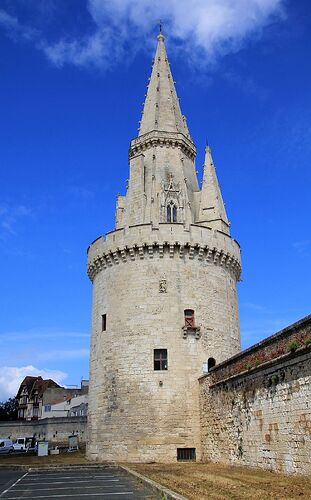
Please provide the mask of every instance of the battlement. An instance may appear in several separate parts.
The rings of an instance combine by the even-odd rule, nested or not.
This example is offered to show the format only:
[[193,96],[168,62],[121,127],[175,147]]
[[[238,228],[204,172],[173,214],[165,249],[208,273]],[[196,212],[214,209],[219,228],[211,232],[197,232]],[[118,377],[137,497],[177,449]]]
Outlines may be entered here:
[[94,241],[88,249],[88,275],[92,281],[98,272],[108,267],[130,260],[158,257],[197,259],[226,267],[233,272],[236,280],[240,279],[241,268],[240,249],[238,243],[226,234],[206,227],[193,224],[187,229],[181,224],[160,223],[157,228],[150,224],[142,224],[120,229],[110,232]]

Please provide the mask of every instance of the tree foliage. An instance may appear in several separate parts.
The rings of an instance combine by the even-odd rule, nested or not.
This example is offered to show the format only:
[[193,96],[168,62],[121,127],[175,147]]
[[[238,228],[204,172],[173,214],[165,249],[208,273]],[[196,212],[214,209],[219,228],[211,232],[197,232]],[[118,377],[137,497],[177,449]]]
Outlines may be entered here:
[[16,420],[17,418],[18,400],[15,398],[10,398],[5,402],[1,402],[0,405],[0,421],[12,420]]

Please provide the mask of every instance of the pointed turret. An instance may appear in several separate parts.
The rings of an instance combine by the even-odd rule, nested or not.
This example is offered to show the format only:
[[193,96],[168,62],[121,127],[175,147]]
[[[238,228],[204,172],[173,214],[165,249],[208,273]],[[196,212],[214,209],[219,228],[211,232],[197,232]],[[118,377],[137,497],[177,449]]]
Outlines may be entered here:
[[142,117],[139,130],[139,137],[152,131],[161,131],[166,132],[181,133],[190,139],[190,136],[186,121],[181,112],[179,101],[176,92],[175,86],[167,56],[163,35],[161,31],[157,37],[158,43],[151,75],[144,105]]
[[229,224],[219,185],[211,153],[210,147],[206,145],[203,180],[198,223],[221,231],[229,235]]

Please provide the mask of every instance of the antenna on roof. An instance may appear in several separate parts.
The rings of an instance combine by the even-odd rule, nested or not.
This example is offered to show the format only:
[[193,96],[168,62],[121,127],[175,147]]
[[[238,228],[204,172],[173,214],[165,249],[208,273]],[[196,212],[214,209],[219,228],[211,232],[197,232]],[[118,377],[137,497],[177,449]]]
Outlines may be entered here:
[[159,21],[159,34],[162,34],[163,23],[161,19]]

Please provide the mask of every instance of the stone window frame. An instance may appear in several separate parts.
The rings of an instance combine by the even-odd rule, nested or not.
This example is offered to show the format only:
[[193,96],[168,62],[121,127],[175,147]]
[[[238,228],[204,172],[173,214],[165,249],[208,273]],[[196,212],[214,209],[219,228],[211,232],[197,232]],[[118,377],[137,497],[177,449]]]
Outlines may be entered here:
[[195,311],[192,309],[185,309],[184,312],[185,327],[194,328],[195,326]]
[[154,371],[167,371],[168,369],[168,350],[163,348],[158,348],[153,350]]
[[199,339],[201,335],[200,328],[199,326],[196,326],[195,321],[195,312],[193,309],[187,308],[188,309],[184,309],[184,324],[182,328],[183,334],[183,338],[187,338],[188,335],[194,335],[196,339]]

